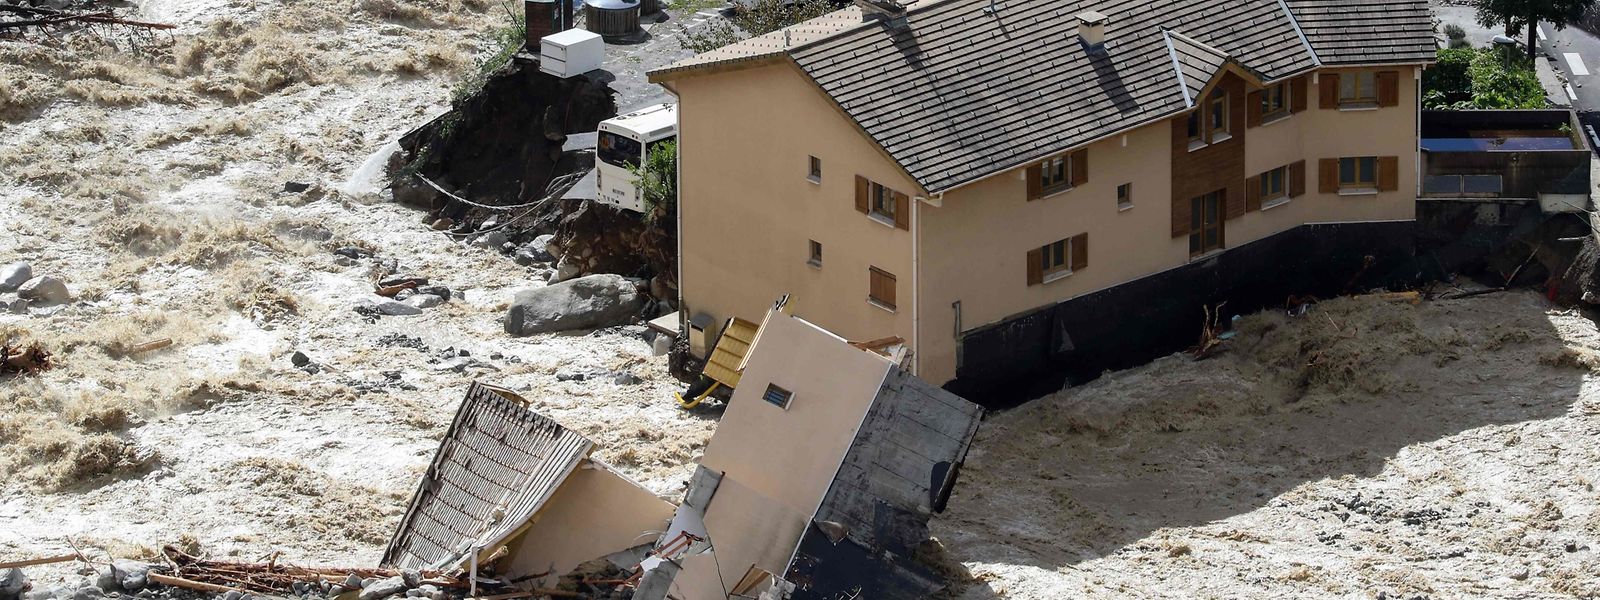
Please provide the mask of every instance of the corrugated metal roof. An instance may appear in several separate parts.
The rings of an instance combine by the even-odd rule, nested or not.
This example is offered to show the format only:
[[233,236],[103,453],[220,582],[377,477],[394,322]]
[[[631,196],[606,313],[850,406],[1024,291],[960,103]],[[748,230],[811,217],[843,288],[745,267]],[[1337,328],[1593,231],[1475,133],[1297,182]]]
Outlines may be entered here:
[[[1263,79],[1276,80],[1325,64],[1364,62],[1417,62],[1433,60],[1431,20],[1424,0],[1117,0],[1081,1],[1042,0],[946,0],[921,2],[908,10],[903,27],[877,20],[862,23],[859,9],[847,9],[795,27],[822,34],[814,40],[784,45],[781,31],[741,43],[650,73],[656,81],[733,60],[789,57],[928,192],[943,191],[1187,109],[1184,89],[1196,89],[1194,80],[1222,55]],[[1110,16],[1103,52],[1090,52],[1078,41],[1076,15],[1091,10]],[[1186,55],[1175,70],[1172,53],[1181,44]],[[1169,44],[1169,29],[1193,43]],[[1296,28],[1302,12],[1311,18]]]
[[383,564],[412,569],[452,567],[467,559],[474,546],[497,546],[535,515],[583,458],[592,450],[591,441],[530,409],[522,399],[509,391],[473,382],[383,557]]

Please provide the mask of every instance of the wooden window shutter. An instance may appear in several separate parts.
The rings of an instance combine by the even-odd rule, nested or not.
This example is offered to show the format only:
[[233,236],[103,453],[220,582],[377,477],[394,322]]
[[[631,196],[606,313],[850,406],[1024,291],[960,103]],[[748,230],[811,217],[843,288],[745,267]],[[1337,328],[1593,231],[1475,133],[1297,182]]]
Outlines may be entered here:
[[904,230],[909,230],[910,210],[911,210],[909,198],[906,194],[899,192],[894,192],[893,197],[895,204],[895,224],[897,228]]
[[1224,218],[1230,220],[1243,216],[1245,213],[1246,199],[1245,194],[1239,193],[1238,188],[1230,187],[1222,191],[1225,214]]
[[1339,75],[1330,73],[1323,73],[1319,75],[1318,89],[1319,91],[1319,107],[1322,109],[1338,109],[1340,79]]
[[1260,210],[1261,206],[1261,198],[1260,189],[1261,175],[1247,178],[1245,186],[1246,204],[1245,208],[1246,212]]
[[1073,271],[1078,271],[1087,267],[1088,257],[1088,244],[1087,233],[1081,233],[1070,238],[1071,254],[1071,263],[1069,268]]
[[1300,160],[1289,165],[1288,174],[1289,180],[1288,185],[1290,198],[1302,196],[1306,193],[1306,164],[1304,160]]
[[1326,158],[1319,161],[1319,192],[1326,194],[1337,193],[1339,188],[1338,174],[1339,168],[1339,159],[1335,158]]
[[1087,172],[1088,161],[1087,154],[1087,149],[1081,149],[1070,154],[1070,185],[1074,187],[1087,183],[1088,179]]
[[1041,284],[1043,280],[1043,248],[1033,248],[1027,253],[1026,266],[1026,281],[1029,286]]
[[1399,163],[1397,156],[1384,156],[1377,159],[1377,182],[1379,191],[1398,191],[1398,186]]
[[1399,105],[1399,71],[1380,71],[1376,75],[1378,102],[1380,106],[1390,107]]
[[896,306],[896,278],[891,274],[875,267],[869,267],[869,298],[892,309]]
[[1260,125],[1262,121],[1262,100],[1263,92],[1259,90],[1248,92],[1246,101],[1247,127],[1256,127]]
[[865,214],[869,213],[869,201],[870,185],[868,180],[864,176],[857,175],[855,178],[855,207],[857,211]]
[[1306,110],[1308,102],[1308,80],[1307,76],[1302,75],[1292,79],[1289,86],[1290,102],[1290,109],[1292,113],[1298,113]]
[[1027,200],[1031,201],[1040,198],[1042,194],[1042,165],[1037,163],[1026,169],[1025,177],[1027,184]]
[[1174,198],[1172,202],[1171,211],[1171,237],[1176,238],[1190,234],[1191,205],[1189,200],[1181,200]]

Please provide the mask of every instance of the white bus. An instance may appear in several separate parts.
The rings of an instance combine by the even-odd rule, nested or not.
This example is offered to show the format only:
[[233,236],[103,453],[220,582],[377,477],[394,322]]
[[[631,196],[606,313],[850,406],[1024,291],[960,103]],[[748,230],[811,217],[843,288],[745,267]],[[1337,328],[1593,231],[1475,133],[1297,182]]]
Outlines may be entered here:
[[661,144],[677,140],[676,104],[659,104],[603,121],[599,125],[597,138],[597,184],[599,201],[639,213],[645,210],[635,176],[628,170],[641,164],[647,153]]

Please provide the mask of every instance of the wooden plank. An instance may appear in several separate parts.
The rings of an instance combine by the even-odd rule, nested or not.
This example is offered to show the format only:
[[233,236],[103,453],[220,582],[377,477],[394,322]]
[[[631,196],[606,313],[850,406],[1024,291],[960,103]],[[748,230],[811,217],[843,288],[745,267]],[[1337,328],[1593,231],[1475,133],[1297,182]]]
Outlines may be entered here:
[[0,569],[17,568],[48,564],[52,564],[81,559],[77,553],[69,554],[39,558],[19,560],[0,563]]

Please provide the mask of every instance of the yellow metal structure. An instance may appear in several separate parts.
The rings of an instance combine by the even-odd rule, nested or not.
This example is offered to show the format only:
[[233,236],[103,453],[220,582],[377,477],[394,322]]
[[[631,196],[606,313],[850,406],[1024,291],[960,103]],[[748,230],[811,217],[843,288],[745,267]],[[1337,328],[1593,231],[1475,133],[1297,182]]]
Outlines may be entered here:
[[729,322],[707,362],[703,372],[709,378],[730,388],[737,388],[741,376],[740,367],[754,340],[759,328],[756,324],[734,317]]

